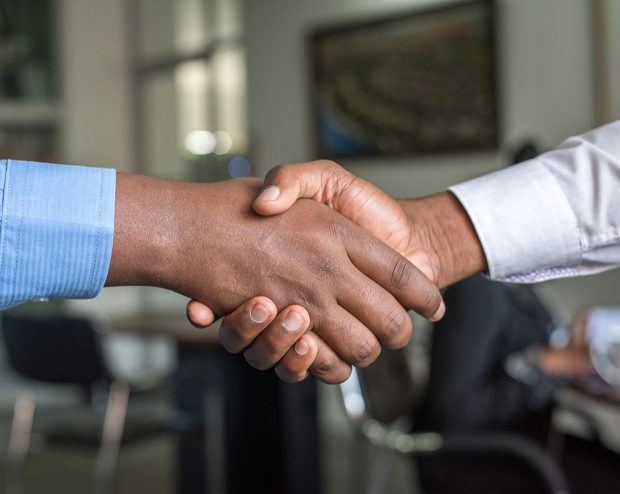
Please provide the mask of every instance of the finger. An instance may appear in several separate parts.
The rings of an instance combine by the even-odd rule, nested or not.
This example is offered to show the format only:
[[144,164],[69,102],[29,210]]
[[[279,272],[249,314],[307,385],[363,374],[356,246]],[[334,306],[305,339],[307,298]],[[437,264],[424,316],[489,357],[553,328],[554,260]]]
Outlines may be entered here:
[[346,363],[359,367],[365,367],[371,364],[379,355],[381,351],[381,346],[375,335],[353,315],[337,304],[327,312],[322,319],[319,327],[313,329],[337,354]]
[[265,178],[265,187],[261,193],[255,200],[252,207],[259,215],[268,216],[278,214],[288,210],[295,201],[300,198],[313,198],[327,204],[332,193],[338,193],[340,189],[346,188],[348,183],[352,182],[355,178],[352,174],[335,163],[327,160],[319,160],[307,163],[278,166],[270,170]]
[[198,328],[205,328],[211,325],[216,319],[214,312],[205,304],[197,300],[190,300],[186,309],[186,316],[189,322],[194,326]]
[[312,332],[307,334],[315,339],[317,346],[317,354],[315,359],[310,368],[310,373],[323,382],[329,384],[338,384],[343,382],[349,378],[352,370],[351,366],[341,359],[319,335]]
[[[276,373],[284,380],[288,382],[297,382],[307,378],[309,374],[313,375],[321,381],[327,384],[338,384],[345,381],[350,376],[352,368],[345,362],[323,341],[321,337],[311,330],[301,338],[294,347],[289,350],[276,367]],[[305,352],[304,343],[310,345],[306,354]]]
[[244,351],[244,357],[252,367],[263,370],[274,366],[306,331],[310,325],[310,317],[304,308],[296,305],[292,305],[281,311],[269,326],[265,328],[249,347]]
[[350,228],[344,229],[342,233],[345,246],[350,259],[359,270],[392,294],[404,307],[412,309],[422,316],[432,321],[440,320],[445,312],[445,308],[440,291],[424,274],[406,259],[377,239],[369,235],[356,227],[356,231]]
[[355,176],[336,163],[328,160],[318,160],[312,162],[279,166],[270,170],[265,178],[263,191],[253,203],[254,210],[259,214],[268,216],[284,212],[299,198],[309,198],[324,204],[340,213],[396,250],[401,253],[406,247],[407,233],[410,229],[409,219],[398,202],[384,191],[367,181]]
[[318,351],[317,341],[311,332],[304,335],[297,341],[293,347],[289,349],[276,366],[275,371],[279,378],[284,381],[290,383],[299,382],[305,379],[310,375],[309,370],[317,355]]
[[273,320],[277,314],[277,309],[274,303],[267,297],[258,296],[247,301],[230,314],[226,316],[222,322],[219,332],[220,341],[223,347],[228,351],[232,353],[239,353],[248,347],[255,339]]
[[373,333],[383,348],[393,349],[402,348],[409,342],[413,329],[413,323],[407,312],[395,297],[381,286],[357,270],[351,274],[342,285],[336,298],[342,308],[352,314]]

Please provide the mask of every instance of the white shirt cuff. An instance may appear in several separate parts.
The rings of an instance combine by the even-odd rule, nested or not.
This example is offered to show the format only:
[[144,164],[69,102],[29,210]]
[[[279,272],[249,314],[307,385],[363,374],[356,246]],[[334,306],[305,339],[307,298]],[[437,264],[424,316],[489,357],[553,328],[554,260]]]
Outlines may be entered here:
[[524,283],[577,275],[582,256],[577,220],[563,191],[551,173],[535,159],[455,186],[449,189],[459,200],[467,212],[477,233],[486,256],[490,278],[499,280]]

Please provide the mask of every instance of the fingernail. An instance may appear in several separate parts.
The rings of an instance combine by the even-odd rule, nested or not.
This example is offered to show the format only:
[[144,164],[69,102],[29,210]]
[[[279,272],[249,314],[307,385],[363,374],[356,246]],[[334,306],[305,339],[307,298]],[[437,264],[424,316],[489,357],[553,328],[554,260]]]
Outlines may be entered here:
[[431,318],[430,320],[434,322],[439,320],[444,316],[446,311],[446,307],[444,301],[442,300],[439,307],[436,312]]
[[274,201],[278,199],[280,195],[280,188],[277,186],[269,186],[264,189],[262,193],[259,195],[257,200],[262,201]]
[[296,312],[292,311],[286,317],[284,321],[284,327],[289,331],[296,331],[300,329],[304,323],[304,320],[300,314]]
[[308,344],[302,339],[296,343],[294,348],[296,353],[301,356],[305,356],[308,353],[310,349]]
[[257,302],[252,308],[250,312],[250,317],[253,322],[258,324],[262,323],[266,321],[270,315],[269,310],[263,305]]

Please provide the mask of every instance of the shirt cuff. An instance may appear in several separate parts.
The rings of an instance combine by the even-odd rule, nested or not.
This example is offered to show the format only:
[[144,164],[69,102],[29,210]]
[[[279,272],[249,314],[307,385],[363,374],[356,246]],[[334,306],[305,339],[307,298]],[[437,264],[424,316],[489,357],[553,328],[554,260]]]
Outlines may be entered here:
[[8,160],[0,162],[0,179],[2,207],[0,231],[0,309],[23,302],[43,298],[89,298],[97,295],[105,283],[111,258],[114,223],[116,172],[112,169],[72,166]]
[[452,187],[450,191],[457,197],[467,212],[477,233],[486,256],[490,278],[505,281],[525,283],[580,274],[576,266],[583,260],[576,217],[563,191],[551,173],[535,159]]

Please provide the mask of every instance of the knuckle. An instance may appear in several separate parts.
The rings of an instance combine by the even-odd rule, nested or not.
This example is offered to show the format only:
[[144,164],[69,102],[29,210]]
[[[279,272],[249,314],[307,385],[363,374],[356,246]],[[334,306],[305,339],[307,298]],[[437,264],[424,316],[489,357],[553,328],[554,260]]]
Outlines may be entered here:
[[326,275],[330,277],[336,277],[340,275],[342,271],[342,266],[338,259],[334,256],[330,255],[326,255],[321,258],[318,262],[318,270]]
[[441,296],[438,290],[434,286],[425,291],[422,310],[425,312],[423,313],[429,316],[429,317],[433,315],[439,307],[441,300]]
[[392,310],[386,317],[381,336],[381,341],[386,348],[394,349],[404,347],[409,340],[412,329],[411,321],[407,313],[402,310]]
[[333,160],[325,159],[320,159],[322,160],[318,160],[318,163],[325,168],[332,169],[341,169],[340,165],[334,161]]
[[280,165],[276,166],[269,170],[265,178],[265,183],[273,184],[285,178],[289,172],[290,168],[290,165],[284,165]]
[[[318,294],[315,290],[311,290],[306,287],[303,288],[294,288],[291,292],[292,297],[297,303],[293,306],[289,306],[289,309],[295,308],[299,313],[303,313],[307,318],[307,320],[312,321],[308,310],[315,310],[318,308],[322,308],[326,306],[326,302],[321,299],[321,294]],[[313,321],[316,325],[319,320],[317,316]]]
[[336,162],[332,160],[323,159],[318,161],[318,163],[322,169],[323,174],[325,179],[327,175],[332,178],[337,178],[343,175],[348,175],[349,173]]
[[347,380],[351,376],[352,369],[349,365],[345,365],[328,375],[322,376],[316,376],[319,380],[327,384],[340,384]]
[[371,364],[378,356],[380,352],[380,347],[375,339],[368,338],[359,345],[352,355],[350,364],[354,365],[357,367],[365,367]]
[[340,178],[345,177],[347,178],[354,177],[354,175],[344,168],[337,162],[332,160],[326,159],[321,159],[316,162],[322,169],[322,172],[328,174],[332,178]]
[[393,264],[390,277],[390,282],[393,287],[397,288],[401,288],[407,284],[410,280],[412,276],[413,272],[412,266],[410,264],[407,260],[401,257],[397,257]]
[[220,342],[223,347],[227,352],[235,354],[240,352],[244,347],[239,340],[236,335],[233,329],[227,326],[221,325],[219,332],[219,338]]
[[334,354],[329,356],[325,356],[320,359],[316,360],[312,367],[313,374],[317,377],[322,380],[327,379],[332,375],[336,373],[339,363],[338,359]]
[[272,366],[266,358],[261,358],[256,352],[249,349],[244,352],[244,357],[248,364],[254,368],[258,370],[264,370],[268,369]]
[[307,377],[307,373],[299,373],[278,365],[275,368],[275,372],[279,379],[285,382],[290,383],[294,383],[302,381]]
[[348,244],[353,241],[353,233],[350,227],[346,224],[340,221],[333,220],[329,222],[328,229],[331,239],[335,240],[341,243]]

